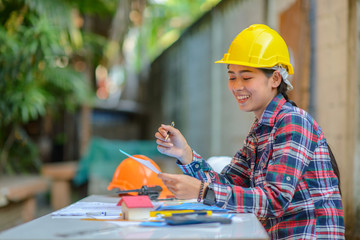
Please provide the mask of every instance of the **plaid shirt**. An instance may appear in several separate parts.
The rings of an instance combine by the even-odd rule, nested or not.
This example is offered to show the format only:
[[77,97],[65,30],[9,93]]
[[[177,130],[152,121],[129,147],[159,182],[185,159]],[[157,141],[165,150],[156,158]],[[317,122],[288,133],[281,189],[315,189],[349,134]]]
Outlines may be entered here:
[[326,140],[322,131],[318,124],[303,110],[293,106],[285,100],[283,96],[279,93],[267,107],[260,120],[255,120],[245,141],[243,148],[236,153],[231,163],[222,170],[221,174],[214,172],[204,159],[193,150],[193,162],[185,166],[177,163],[185,174],[210,182],[216,196],[216,205],[240,213],[254,213],[262,223],[272,239],[344,239],[345,232],[341,197],[339,193],[338,180],[332,168]]

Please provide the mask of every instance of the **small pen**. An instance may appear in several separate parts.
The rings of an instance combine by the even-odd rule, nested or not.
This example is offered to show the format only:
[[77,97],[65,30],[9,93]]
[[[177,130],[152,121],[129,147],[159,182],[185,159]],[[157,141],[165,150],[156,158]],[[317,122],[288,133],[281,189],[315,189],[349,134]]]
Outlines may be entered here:
[[[165,142],[169,137],[170,133],[169,130],[165,138]],[[171,124],[172,127],[176,126],[175,125],[174,121],[172,121]]]
[[118,217],[122,216],[122,212],[88,212],[87,211],[86,216],[120,216]]

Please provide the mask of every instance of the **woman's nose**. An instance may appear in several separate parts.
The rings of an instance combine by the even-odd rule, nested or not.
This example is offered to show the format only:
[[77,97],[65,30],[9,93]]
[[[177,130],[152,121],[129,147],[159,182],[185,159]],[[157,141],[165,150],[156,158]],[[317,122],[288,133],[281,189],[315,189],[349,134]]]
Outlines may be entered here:
[[236,79],[235,79],[232,85],[232,88],[235,90],[242,90],[244,89],[244,85],[242,81],[240,81],[242,80],[238,78]]

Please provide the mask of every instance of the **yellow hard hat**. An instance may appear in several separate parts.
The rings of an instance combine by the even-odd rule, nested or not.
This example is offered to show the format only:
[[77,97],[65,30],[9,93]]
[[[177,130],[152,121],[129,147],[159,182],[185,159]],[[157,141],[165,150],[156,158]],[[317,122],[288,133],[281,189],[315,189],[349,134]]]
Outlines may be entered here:
[[265,25],[261,24],[253,24],[238,34],[232,42],[227,53],[225,53],[223,58],[215,63],[220,63],[240,65],[258,68],[270,68],[280,64],[285,67],[290,75],[294,73],[293,68],[290,62],[289,54],[287,46],[283,39],[276,31]]

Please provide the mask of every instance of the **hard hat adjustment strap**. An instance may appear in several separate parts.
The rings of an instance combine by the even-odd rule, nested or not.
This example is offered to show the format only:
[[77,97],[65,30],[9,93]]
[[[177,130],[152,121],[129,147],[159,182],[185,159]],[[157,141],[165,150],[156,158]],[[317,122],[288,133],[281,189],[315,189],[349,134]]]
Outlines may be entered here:
[[280,73],[284,82],[287,84],[287,90],[290,91],[294,88],[293,87],[289,80],[288,79],[288,71],[280,64],[281,65],[277,65],[271,68],[271,69],[276,70],[278,70]]

